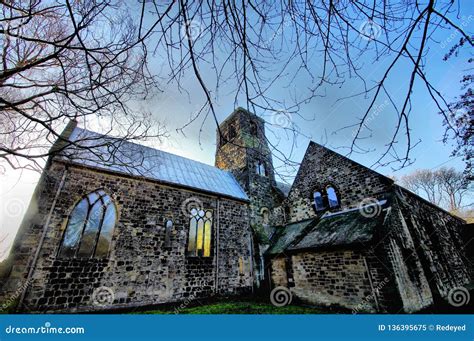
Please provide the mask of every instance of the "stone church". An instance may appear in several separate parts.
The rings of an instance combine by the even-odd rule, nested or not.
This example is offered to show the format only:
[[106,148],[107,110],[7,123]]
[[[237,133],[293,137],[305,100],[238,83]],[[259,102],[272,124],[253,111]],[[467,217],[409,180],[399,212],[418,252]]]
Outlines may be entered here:
[[[310,143],[292,186],[276,182],[263,119],[239,107],[218,128],[215,167],[155,149],[123,141],[112,159],[109,154],[109,137],[77,127],[72,121],[53,147],[57,154],[48,161],[11,251],[11,270],[1,285],[0,298],[24,312],[80,312],[138,308],[214,297],[270,295],[273,288],[283,287],[291,293],[294,302],[323,306],[336,306],[363,312],[413,312],[447,301],[453,290],[463,287],[472,280],[472,259],[466,258],[465,243],[460,232],[465,222],[395,184],[392,180],[313,142]],[[83,144],[105,141],[94,153],[66,140]]]

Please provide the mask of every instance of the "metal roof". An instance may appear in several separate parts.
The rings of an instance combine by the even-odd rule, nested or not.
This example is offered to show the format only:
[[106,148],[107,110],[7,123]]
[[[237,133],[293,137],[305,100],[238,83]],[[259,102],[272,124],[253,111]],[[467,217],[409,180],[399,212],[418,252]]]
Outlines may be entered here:
[[75,127],[68,139],[74,143],[63,149],[57,158],[61,160],[71,162],[82,165],[134,176],[139,176],[166,183],[173,184],[231,197],[237,199],[248,201],[248,197],[231,173],[203,163],[156,149],[104,135],[81,128]]

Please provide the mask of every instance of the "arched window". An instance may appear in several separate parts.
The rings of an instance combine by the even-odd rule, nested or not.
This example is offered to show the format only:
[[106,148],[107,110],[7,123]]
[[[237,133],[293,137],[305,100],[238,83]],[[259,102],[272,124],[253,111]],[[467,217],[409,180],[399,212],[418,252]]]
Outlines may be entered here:
[[165,223],[165,239],[164,246],[166,247],[170,247],[171,245],[171,237],[173,225],[173,223],[171,219],[167,219]]
[[116,209],[110,197],[102,190],[98,190],[87,195],[80,201],[76,205],[69,216],[66,229],[64,233],[58,256],[65,258],[92,258],[90,257],[102,258],[107,256],[116,220]]
[[230,141],[236,137],[236,130],[233,124],[230,124],[228,130],[228,140]]
[[319,211],[324,210],[325,208],[323,197],[321,193],[322,192],[316,191],[313,194],[314,205],[316,210]]
[[266,170],[265,165],[263,162],[259,161],[256,164],[256,172],[257,174],[262,176],[266,176],[267,174]]
[[211,210],[200,210],[193,208],[190,213],[190,223],[187,252],[188,256],[195,256],[210,257],[211,253],[212,224],[213,219],[213,215]]
[[339,200],[337,196],[337,194],[334,188],[335,187],[329,186],[326,189],[327,196],[328,200],[328,203],[330,208],[334,208],[339,207]]
[[257,123],[253,121],[250,121],[250,134],[253,136],[258,136],[258,134]]
[[221,132],[220,137],[220,144],[221,146],[225,145],[228,141],[228,139],[225,132]]
[[269,208],[264,207],[263,209],[262,207],[261,213],[262,217],[262,221],[264,225],[268,225],[269,223],[270,213],[268,209]]

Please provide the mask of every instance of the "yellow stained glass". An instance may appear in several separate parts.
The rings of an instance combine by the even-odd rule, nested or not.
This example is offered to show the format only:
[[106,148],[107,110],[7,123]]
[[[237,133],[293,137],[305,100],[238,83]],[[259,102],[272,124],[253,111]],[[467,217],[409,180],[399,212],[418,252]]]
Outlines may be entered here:
[[241,274],[241,276],[244,272],[244,262],[242,257],[239,257],[239,274]]
[[196,249],[198,250],[202,250],[203,248],[203,227],[204,223],[202,219],[199,219],[198,223],[197,240],[197,245]]
[[210,256],[211,244],[211,234],[212,222],[211,220],[207,220],[205,223],[204,227],[205,231],[204,250],[204,255],[205,257],[209,257]]

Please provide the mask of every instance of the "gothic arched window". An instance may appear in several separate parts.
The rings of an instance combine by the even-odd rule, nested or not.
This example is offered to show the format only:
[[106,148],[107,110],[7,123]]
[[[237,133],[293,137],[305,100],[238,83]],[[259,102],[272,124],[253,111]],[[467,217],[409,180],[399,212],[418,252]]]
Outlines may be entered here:
[[116,220],[116,209],[110,197],[102,189],[89,194],[79,201],[69,215],[66,229],[64,233],[58,256],[65,258],[89,258],[93,257],[98,258],[102,258],[107,256]]
[[316,210],[319,211],[324,210],[325,208],[323,197],[320,191],[315,191],[313,194],[314,205]]
[[212,224],[213,219],[213,215],[211,210],[200,210],[193,208],[190,213],[190,221],[187,252],[188,256],[195,256],[210,257],[211,253]]
[[326,189],[327,196],[328,202],[330,208],[334,208],[339,207],[339,200],[336,191],[333,186],[328,186]]

